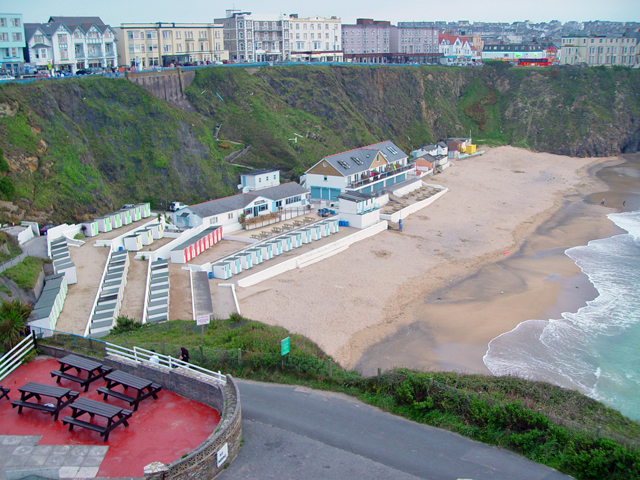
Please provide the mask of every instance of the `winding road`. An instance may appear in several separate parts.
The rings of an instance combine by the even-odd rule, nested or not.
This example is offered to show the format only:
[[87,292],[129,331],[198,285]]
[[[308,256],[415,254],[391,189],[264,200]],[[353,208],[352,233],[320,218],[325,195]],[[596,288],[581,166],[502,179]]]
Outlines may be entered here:
[[545,466],[533,462],[514,453],[485,445],[450,432],[412,422],[379,410],[343,394],[313,390],[305,387],[279,385],[237,380],[240,389],[243,420],[243,447],[231,466],[220,474],[218,480],[301,479],[382,479],[407,480],[411,479],[536,480],[558,480],[571,478]]

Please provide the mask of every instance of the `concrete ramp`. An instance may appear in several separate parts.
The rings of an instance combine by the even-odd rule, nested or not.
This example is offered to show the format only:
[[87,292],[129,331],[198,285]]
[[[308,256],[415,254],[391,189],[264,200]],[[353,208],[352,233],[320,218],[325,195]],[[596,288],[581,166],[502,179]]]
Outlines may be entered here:
[[201,315],[211,315],[213,312],[213,308],[211,298],[211,293],[209,284],[209,280],[207,272],[191,272],[192,290],[192,294],[194,313],[194,319]]

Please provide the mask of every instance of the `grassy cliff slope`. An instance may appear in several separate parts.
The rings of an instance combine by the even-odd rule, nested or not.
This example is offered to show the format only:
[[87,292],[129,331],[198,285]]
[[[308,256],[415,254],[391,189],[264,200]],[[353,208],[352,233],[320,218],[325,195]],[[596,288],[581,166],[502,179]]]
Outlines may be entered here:
[[[301,66],[253,68],[218,67],[199,70],[185,94],[198,113],[187,113],[123,79],[89,78],[0,85],[0,148],[7,165],[0,158],[0,200],[10,200],[20,208],[19,214],[33,219],[76,220],[118,208],[121,203],[149,201],[157,208],[174,199],[191,203],[233,194],[238,174],[222,158],[244,144],[253,147],[236,162],[246,166],[281,168],[284,178],[295,179],[324,156],[388,139],[395,141],[405,152],[448,136],[473,136],[476,142],[494,145],[508,144],[565,155],[600,156],[636,151],[640,142],[640,71],[621,68],[567,68],[523,69],[500,64],[477,69],[428,66]],[[236,143],[214,141],[212,131],[221,124],[219,138]]]

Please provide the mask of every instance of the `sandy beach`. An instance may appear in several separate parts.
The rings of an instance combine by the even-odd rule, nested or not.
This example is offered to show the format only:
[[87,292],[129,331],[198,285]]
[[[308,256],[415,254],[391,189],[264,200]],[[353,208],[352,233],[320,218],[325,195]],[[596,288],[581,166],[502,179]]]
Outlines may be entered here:
[[[454,166],[425,181],[446,186],[450,191],[436,202],[404,220],[404,231],[387,231],[351,246],[348,250],[312,266],[290,272],[237,292],[243,316],[271,324],[280,325],[310,338],[344,367],[357,368],[367,374],[396,366],[489,373],[482,361],[489,341],[525,320],[580,306],[596,293],[578,267],[562,253],[568,248],[615,233],[616,228],[605,215],[618,210],[620,199],[612,195],[603,206],[599,203],[607,186],[594,175],[603,166],[620,164],[621,158],[592,159],[564,157],[507,147],[489,149],[483,156],[456,161]],[[589,194],[599,198],[590,202],[582,200]]]

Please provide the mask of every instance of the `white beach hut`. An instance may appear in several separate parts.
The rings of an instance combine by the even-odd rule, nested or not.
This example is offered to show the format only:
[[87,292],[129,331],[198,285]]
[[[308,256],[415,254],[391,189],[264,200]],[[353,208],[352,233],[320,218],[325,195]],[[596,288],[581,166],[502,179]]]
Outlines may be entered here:
[[212,269],[214,278],[227,280],[231,277],[231,262],[227,261],[222,261],[212,265]]
[[134,234],[124,237],[124,248],[129,251],[137,251],[141,250],[142,246],[142,235],[136,232]]
[[253,265],[257,265],[261,263],[262,263],[262,249],[258,248],[250,248],[252,249],[247,249],[246,252],[251,255],[252,266]]

